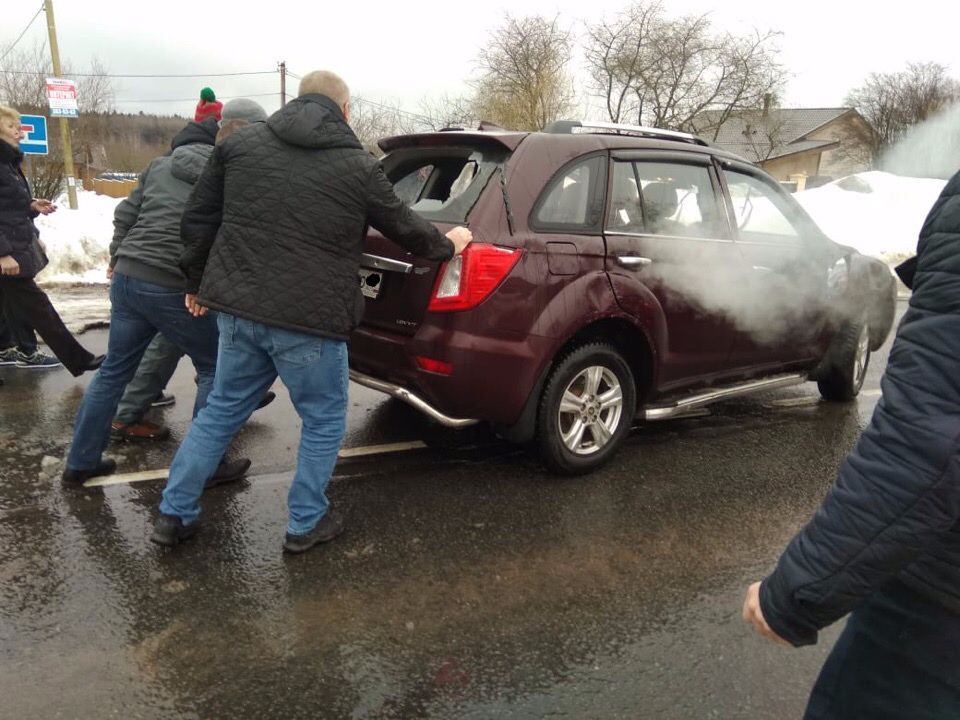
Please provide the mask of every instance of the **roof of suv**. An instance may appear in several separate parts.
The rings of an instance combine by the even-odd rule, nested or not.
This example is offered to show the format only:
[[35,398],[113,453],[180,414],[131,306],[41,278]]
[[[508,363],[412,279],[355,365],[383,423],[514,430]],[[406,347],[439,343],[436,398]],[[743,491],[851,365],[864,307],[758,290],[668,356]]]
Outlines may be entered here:
[[499,145],[512,152],[529,135],[552,135],[562,142],[570,141],[560,139],[589,136],[595,141],[601,136],[607,147],[620,149],[643,148],[704,152],[723,158],[749,163],[747,160],[695,135],[663,129],[603,122],[585,122],[564,120],[551,123],[542,132],[512,131],[484,123],[476,130],[453,128],[439,131],[391,136],[380,140],[378,144],[384,152],[391,152],[398,149],[421,146],[454,145],[460,144],[465,140],[472,145]]

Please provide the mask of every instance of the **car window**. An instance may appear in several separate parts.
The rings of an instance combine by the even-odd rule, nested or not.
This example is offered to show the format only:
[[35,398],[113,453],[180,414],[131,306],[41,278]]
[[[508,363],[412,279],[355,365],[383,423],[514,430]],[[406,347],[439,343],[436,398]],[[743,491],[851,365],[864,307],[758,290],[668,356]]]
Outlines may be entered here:
[[802,235],[797,229],[793,212],[786,201],[776,189],[752,175],[731,170],[725,170],[724,174],[728,187],[740,238],[747,241],[795,246],[803,244]]
[[441,147],[403,148],[383,158],[384,169],[398,196],[413,209],[428,219],[453,222],[463,222],[490,178],[500,168],[506,153],[495,149],[442,146]]
[[586,227],[595,224],[590,212],[591,200],[602,166],[602,158],[595,156],[567,168],[553,179],[538,204],[534,216],[535,226]]
[[638,161],[618,161],[614,163],[613,187],[606,225],[607,231],[718,238],[727,238],[726,225],[722,223],[715,193],[708,168],[704,166],[673,163]]

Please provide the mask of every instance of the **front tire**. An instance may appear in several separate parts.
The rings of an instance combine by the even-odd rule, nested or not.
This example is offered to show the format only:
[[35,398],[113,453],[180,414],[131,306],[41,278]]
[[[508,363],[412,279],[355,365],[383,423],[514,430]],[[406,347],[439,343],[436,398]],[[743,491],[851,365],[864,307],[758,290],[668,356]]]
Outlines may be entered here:
[[857,322],[850,322],[840,329],[831,346],[824,374],[818,380],[818,388],[823,398],[830,401],[851,401],[857,396],[863,384],[871,355],[869,328],[865,318]]
[[628,433],[636,410],[636,387],[630,367],[620,352],[612,346],[604,343],[592,343],[574,348],[560,359],[546,383],[539,405],[537,419],[537,441],[544,464],[553,472],[565,475],[574,475],[588,473],[604,464],[616,451]]

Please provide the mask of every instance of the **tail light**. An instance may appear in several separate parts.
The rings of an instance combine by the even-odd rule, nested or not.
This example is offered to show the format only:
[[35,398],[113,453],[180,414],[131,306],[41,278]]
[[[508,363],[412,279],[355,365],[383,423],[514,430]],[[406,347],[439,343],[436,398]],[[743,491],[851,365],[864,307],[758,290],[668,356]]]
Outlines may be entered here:
[[518,261],[522,253],[520,249],[506,248],[484,243],[470,243],[460,255],[454,257],[442,267],[428,306],[428,311],[441,312],[450,312],[466,310],[478,306],[501,283]]

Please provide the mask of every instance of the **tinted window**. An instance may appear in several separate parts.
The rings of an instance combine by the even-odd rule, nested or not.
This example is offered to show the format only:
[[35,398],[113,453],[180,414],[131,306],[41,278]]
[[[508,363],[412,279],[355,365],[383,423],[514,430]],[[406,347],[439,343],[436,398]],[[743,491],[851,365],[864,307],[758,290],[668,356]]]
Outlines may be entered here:
[[613,189],[606,227],[610,231],[701,237],[726,238],[728,233],[721,217],[709,171],[706,166],[640,161],[617,161],[614,166]]
[[565,227],[582,229],[593,225],[595,221],[591,212],[592,202],[602,165],[602,159],[597,155],[566,168],[553,179],[538,204],[534,214],[534,224],[538,226]]
[[729,189],[735,219],[742,240],[788,245],[801,244],[802,240],[795,223],[800,220],[778,189],[751,175],[729,170],[723,172]]

